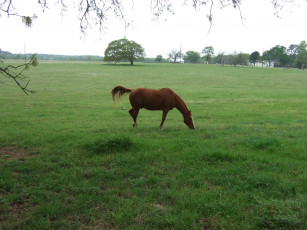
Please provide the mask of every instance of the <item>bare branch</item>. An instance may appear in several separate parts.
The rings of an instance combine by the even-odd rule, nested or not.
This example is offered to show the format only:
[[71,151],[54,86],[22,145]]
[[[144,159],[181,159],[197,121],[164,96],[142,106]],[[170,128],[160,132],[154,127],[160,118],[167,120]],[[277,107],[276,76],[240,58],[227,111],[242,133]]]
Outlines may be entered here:
[[110,16],[111,13],[121,20],[124,21],[125,27],[126,28],[129,24],[126,17],[124,13],[122,1],[120,0],[102,0],[98,1],[94,0],[80,0],[79,7],[79,12],[80,28],[82,33],[86,33],[84,32],[91,26],[90,22],[94,20],[96,25],[98,25],[100,31],[102,31],[106,29],[106,22]]
[[11,11],[11,7],[13,8],[12,4],[12,0],[5,0],[1,3],[0,4],[0,11],[2,11],[6,13],[10,12]]
[[[32,16],[21,15],[17,13],[15,13],[15,9],[13,5],[13,0],[3,0],[2,4],[1,2],[0,5],[0,15],[1,17],[1,12],[7,14],[8,18],[10,16],[14,16],[22,18],[22,22],[28,27],[31,27],[32,25],[33,19],[34,21],[37,17],[35,14]],[[47,3],[40,3],[40,1],[37,2],[43,7],[43,9],[47,7],[46,4]],[[46,0],[43,1],[46,2]]]
[[175,13],[172,7],[171,1],[169,0],[151,0],[151,2],[150,6],[153,13],[155,19],[159,18],[166,10],[169,13],[173,14]]
[[[30,80],[29,80],[24,84],[21,83],[27,78],[24,73],[25,71],[29,69],[30,66],[35,66],[38,64],[37,59],[35,54],[31,56],[31,57],[25,64],[15,65],[5,65],[4,59],[2,55],[1,54],[0,70],[0,76],[8,78],[13,80],[22,91],[27,95],[29,94],[27,93],[35,93],[35,91],[29,89],[28,87]],[[0,83],[5,84],[2,80]],[[1,53],[1,49],[0,52]]]
[[283,9],[284,5],[288,3],[293,3],[296,1],[294,0],[273,0],[271,1],[274,8],[274,15],[279,18],[280,17],[279,14]]
[[207,16],[210,23],[210,28],[209,26],[208,35],[210,33],[213,23],[212,22],[213,18],[212,20],[212,14],[213,4],[213,0],[211,0],[211,5],[209,13],[209,15]]
[[38,4],[40,4],[43,11],[44,12],[47,7],[48,10],[47,1],[48,0],[38,0]]

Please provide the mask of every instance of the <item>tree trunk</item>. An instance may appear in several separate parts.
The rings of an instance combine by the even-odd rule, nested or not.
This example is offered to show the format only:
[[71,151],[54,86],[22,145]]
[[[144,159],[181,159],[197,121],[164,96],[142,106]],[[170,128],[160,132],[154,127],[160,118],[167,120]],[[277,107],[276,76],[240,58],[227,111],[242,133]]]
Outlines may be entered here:
[[133,65],[134,64],[133,60],[130,60],[130,64]]

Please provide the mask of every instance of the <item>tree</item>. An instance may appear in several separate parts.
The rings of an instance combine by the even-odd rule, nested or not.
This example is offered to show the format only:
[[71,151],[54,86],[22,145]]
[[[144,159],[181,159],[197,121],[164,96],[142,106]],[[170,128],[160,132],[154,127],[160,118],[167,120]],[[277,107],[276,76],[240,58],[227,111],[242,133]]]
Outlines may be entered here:
[[194,64],[199,63],[200,58],[200,54],[198,52],[192,51],[187,51],[185,56],[184,58],[185,62],[189,62]]
[[303,69],[304,69],[304,68],[307,63],[307,45],[306,41],[302,41],[298,46],[297,51],[298,49],[298,53],[295,61],[298,66]]
[[161,61],[162,63],[163,59],[162,55],[157,55],[155,59],[155,61],[160,63]]
[[292,67],[293,67],[296,57],[298,53],[298,45],[292,44],[291,44],[286,51],[286,52],[290,58],[291,59],[290,63]]
[[286,52],[286,47],[278,45],[277,45],[270,49],[271,56],[274,61],[275,61],[274,65],[277,66],[285,66],[291,62],[291,60],[287,53]]
[[235,58],[237,63],[243,66],[243,65],[247,65],[249,56],[249,54],[240,52],[241,53],[237,54]]
[[280,57],[285,53],[286,49],[286,47],[278,45],[277,45],[272,48],[271,49],[273,59],[278,60],[279,60]]
[[112,62],[129,61],[131,65],[133,65],[135,61],[139,61],[144,59],[145,55],[145,53],[143,47],[134,41],[123,38],[124,39],[115,40],[110,43],[105,51],[104,56],[104,61],[108,62]]
[[169,56],[170,61],[174,62],[175,64],[179,58],[181,63],[181,59],[183,55],[181,51],[182,50],[178,50],[174,49],[169,53],[168,57]]
[[225,56],[224,52],[220,52],[215,58],[216,63],[221,64],[223,65],[225,62]]
[[301,69],[305,69],[304,68],[307,63],[307,50],[304,50],[302,51],[297,55],[296,60],[297,65],[301,67]]
[[272,61],[274,61],[274,66],[285,66],[291,62],[291,58],[288,56],[286,47],[278,45],[276,45],[269,50],[264,52],[263,55],[263,60],[265,60],[269,62],[269,66],[270,66]]
[[271,51],[272,50],[267,50],[266,52],[265,50],[262,57],[263,61],[267,61],[269,63],[269,67],[270,67],[273,60],[273,55]]
[[289,66],[290,62],[291,64],[291,60],[290,56],[285,53],[284,53],[279,57],[279,61],[281,65],[281,66],[286,67],[284,66]]
[[249,57],[249,60],[255,67],[255,63],[260,59],[260,53],[258,51],[254,51]]
[[307,49],[307,44],[305,40],[301,41],[301,42],[297,47],[297,51],[298,53]]
[[214,48],[212,46],[208,46],[206,47],[202,50],[202,54],[204,54],[204,58],[207,64],[209,63],[209,62],[212,58],[214,54]]
[[247,65],[248,59],[249,58],[249,54],[243,53],[242,52],[238,53],[235,52],[234,54],[230,55],[228,55],[228,57],[229,61],[228,59],[229,64],[236,66],[239,65]]

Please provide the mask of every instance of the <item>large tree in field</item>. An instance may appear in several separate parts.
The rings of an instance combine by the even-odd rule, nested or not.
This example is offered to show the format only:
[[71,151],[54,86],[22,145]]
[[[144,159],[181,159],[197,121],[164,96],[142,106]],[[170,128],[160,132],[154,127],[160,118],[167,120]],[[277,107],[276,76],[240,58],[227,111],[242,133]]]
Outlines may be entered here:
[[104,61],[108,62],[112,62],[129,61],[131,65],[133,65],[135,61],[139,61],[144,59],[145,55],[145,53],[143,47],[134,41],[125,38],[113,41],[110,43],[105,51],[104,56]]

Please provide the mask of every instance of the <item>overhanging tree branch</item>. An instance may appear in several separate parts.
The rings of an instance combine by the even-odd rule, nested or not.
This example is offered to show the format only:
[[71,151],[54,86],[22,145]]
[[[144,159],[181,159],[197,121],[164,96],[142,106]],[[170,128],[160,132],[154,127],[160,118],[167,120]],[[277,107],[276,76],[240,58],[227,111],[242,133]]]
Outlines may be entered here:
[[[25,71],[29,69],[30,66],[35,66],[38,64],[37,59],[35,54],[33,54],[30,59],[23,64],[17,65],[5,65],[2,55],[0,58],[0,77],[3,78],[8,78],[14,81],[21,90],[27,95],[29,95],[29,93],[35,93],[35,91],[31,90],[28,88],[30,80],[29,80],[25,83],[23,83],[27,78],[24,73]],[[4,81],[0,81],[0,83],[5,84]],[[1,49],[0,52],[1,54]]]
[[123,4],[121,0],[80,0],[79,5],[79,11],[80,29],[82,33],[85,33],[88,28],[91,26],[90,22],[95,20],[95,24],[99,26],[98,27],[100,31],[104,31],[106,28],[106,22],[111,15],[109,14],[112,14],[117,18],[121,19],[124,23],[126,28],[129,24],[128,19],[124,13]]
[[[25,15],[21,15],[15,12],[15,8],[13,4],[13,0],[2,0],[4,1],[0,2],[0,15],[1,17],[1,12],[6,14],[8,17],[11,16],[19,17],[23,20],[22,21],[26,26],[27,27],[31,27],[33,22],[37,17],[35,14],[32,16]],[[38,1],[38,3],[42,5],[43,10],[47,7],[46,2],[46,0],[43,1],[46,3],[41,3],[41,1]]]

